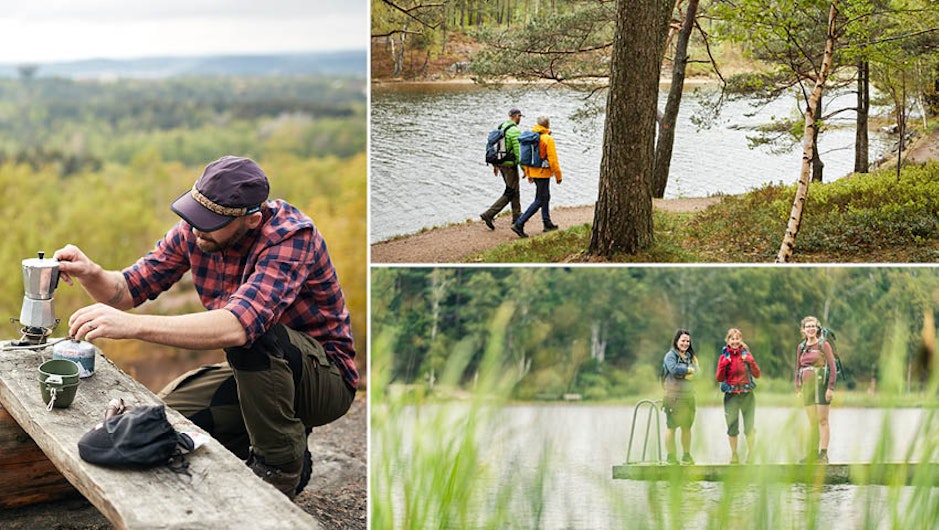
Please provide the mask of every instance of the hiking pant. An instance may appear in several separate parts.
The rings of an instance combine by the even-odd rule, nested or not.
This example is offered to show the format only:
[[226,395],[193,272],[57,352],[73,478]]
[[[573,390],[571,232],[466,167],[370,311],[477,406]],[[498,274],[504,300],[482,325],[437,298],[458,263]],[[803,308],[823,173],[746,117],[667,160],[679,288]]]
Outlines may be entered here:
[[752,435],[755,430],[754,422],[755,416],[755,397],[753,392],[742,392],[738,393],[725,393],[723,404],[728,436],[738,436],[740,416],[743,415],[744,431],[748,437]]
[[271,466],[293,463],[302,457],[307,447],[307,436],[312,427],[326,424],[342,416],[352,404],[355,392],[346,385],[338,366],[330,362],[320,344],[309,336],[278,324],[247,348],[238,347],[225,349],[227,362],[202,367],[184,374],[165,387],[159,395],[165,402],[205,430],[241,459],[248,459],[249,448]]
[[492,219],[504,209],[506,205],[511,204],[512,218],[514,222],[521,215],[519,184],[519,176],[518,167],[514,165],[499,165],[498,168],[505,182],[505,189],[502,195],[482,215],[487,218]]
[[549,211],[550,193],[550,178],[533,178],[536,188],[536,192],[535,199],[528,208],[516,222],[518,226],[523,227],[529,218],[530,218],[537,212],[540,207],[541,210],[543,223],[546,227],[552,224]]

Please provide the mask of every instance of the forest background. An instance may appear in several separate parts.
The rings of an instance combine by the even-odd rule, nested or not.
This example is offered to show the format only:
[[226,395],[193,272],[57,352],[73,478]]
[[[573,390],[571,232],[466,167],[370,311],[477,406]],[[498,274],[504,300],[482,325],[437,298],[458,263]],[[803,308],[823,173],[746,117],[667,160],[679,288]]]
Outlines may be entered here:
[[[366,165],[367,96],[365,52],[343,57],[344,71],[324,74],[306,70],[277,70],[277,65],[305,63],[296,57],[264,59],[265,68],[257,68],[258,60],[230,58],[215,62],[210,70],[169,77],[43,76],[43,67],[21,65],[16,78],[0,78],[0,214],[7,220],[0,249],[0,315],[19,316],[23,294],[21,260],[45,251],[47,256],[70,242],[106,268],[120,270],[148,252],[178,219],[168,205],[192,186],[206,164],[226,154],[250,157],[258,162],[271,179],[271,198],[283,198],[311,216],[325,238],[349,307],[357,348],[359,370],[366,372]],[[186,369],[225,358],[222,351],[189,351],[133,341],[95,341],[107,357],[155,392]],[[145,313],[171,314],[203,310],[187,274],[178,286],[137,310]],[[62,284],[55,293],[56,315],[62,321],[53,336],[65,336],[69,315],[91,301],[81,288]],[[19,338],[17,325],[8,323],[6,338]],[[236,74],[247,62],[252,74]]]
[[[472,390],[487,349],[495,347],[512,398],[556,400],[573,393],[587,401],[661,396],[659,376],[664,356],[678,328],[689,328],[702,369],[698,399],[715,400],[720,394],[713,376],[727,329],[737,327],[764,372],[758,383],[760,395],[772,392],[791,396],[801,319],[812,314],[835,333],[834,346],[845,367],[845,377],[837,387],[895,397],[923,391],[933,371],[936,345],[935,308],[939,302],[939,270],[913,267],[736,268],[718,267],[667,268],[663,267],[591,268],[552,267],[548,268],[373,269],[372,274],[372,331],[378,345],[372,350],[373,366],[387,368],[387,381],[411,389],[419,396],[450,396]],[[505,319],[503,328],[493,324],[501,313]]]

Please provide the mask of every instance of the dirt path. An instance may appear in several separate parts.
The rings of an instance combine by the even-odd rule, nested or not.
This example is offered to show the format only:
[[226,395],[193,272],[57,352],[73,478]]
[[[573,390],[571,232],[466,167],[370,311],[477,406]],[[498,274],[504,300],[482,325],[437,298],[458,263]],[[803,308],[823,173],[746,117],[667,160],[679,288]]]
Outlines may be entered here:
[[[460,224],[431,229],[420,233],[373,244],[371,248],[371,263],[452,263],[463,262],[471,255],[517,239],[517,235],[510,230],[510,215],[504,214],[495,219],[495,231],[489,230],[481,220],[477,219]],[[564,228],[593,222],[594,206],[556,208],[551,211],[552,222]],[[654,200],[653,207],[670,212],[696,212],[719,202],[719,197]],[[527,222],[526,231],[533,238],[541,233],[541,223],[537,218]]]

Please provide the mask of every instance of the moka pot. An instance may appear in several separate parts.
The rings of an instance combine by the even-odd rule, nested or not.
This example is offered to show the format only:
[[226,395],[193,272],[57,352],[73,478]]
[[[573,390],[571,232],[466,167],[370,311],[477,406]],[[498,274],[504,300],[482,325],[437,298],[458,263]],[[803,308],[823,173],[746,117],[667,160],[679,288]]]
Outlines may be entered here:
[[27,328],[37,328],[50,329],[55,327],[56,323],[54,308],[53,292],[57,286],[59,277],[59,261],[54,258],[44,259],[44,252],[38,252],[38,258],[23,259],[22,265],[25,295],[23,301],[19,322]]

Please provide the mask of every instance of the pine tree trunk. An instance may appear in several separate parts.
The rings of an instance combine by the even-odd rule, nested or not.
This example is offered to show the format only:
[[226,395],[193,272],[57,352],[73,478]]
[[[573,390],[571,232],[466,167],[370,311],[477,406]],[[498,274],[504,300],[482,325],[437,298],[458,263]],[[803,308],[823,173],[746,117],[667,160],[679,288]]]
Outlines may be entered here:
[[613,48],[599,185],[589,253],[609,257],[616,253],[634,253],[653,244],[653,236],[651,187],[654,157],[654,142],[658,84],[664,39],[662,19],[663,0],[616,0],[616,27]]
[[868,173],[869,169],[869,142],[868,123],[870,107],[869,68],[869,63],[866,61],[861,61],[858,66],[857,103],[856,137],[855,146],[855,154],[854,173]]
[[814,155],[813,138],[816,127],[815,122],[816,109],[820,102],[827,76],[831,66],[835,37],[835,19],[837,12],[837,0],[831,2],[828,24],[825,53],[808,106],[805,112],[805,127],[803,139],[803,154],[801,174],[792,207],[786,231],[776,258],[776,263],[788,263],[791,259],[800,225],[809,185],[811,163]]
[[679,33],[677,42],[670,89],[662,120],[658,129],[658,136],[655,149],[653,184],[653,198],[663,198],[667,185],[675,134],[675,126],[683,92],[683,87],[688,56],[687,49],[693,27],[698,5],[698,0],[690,0],[687,7],[684,21]]

